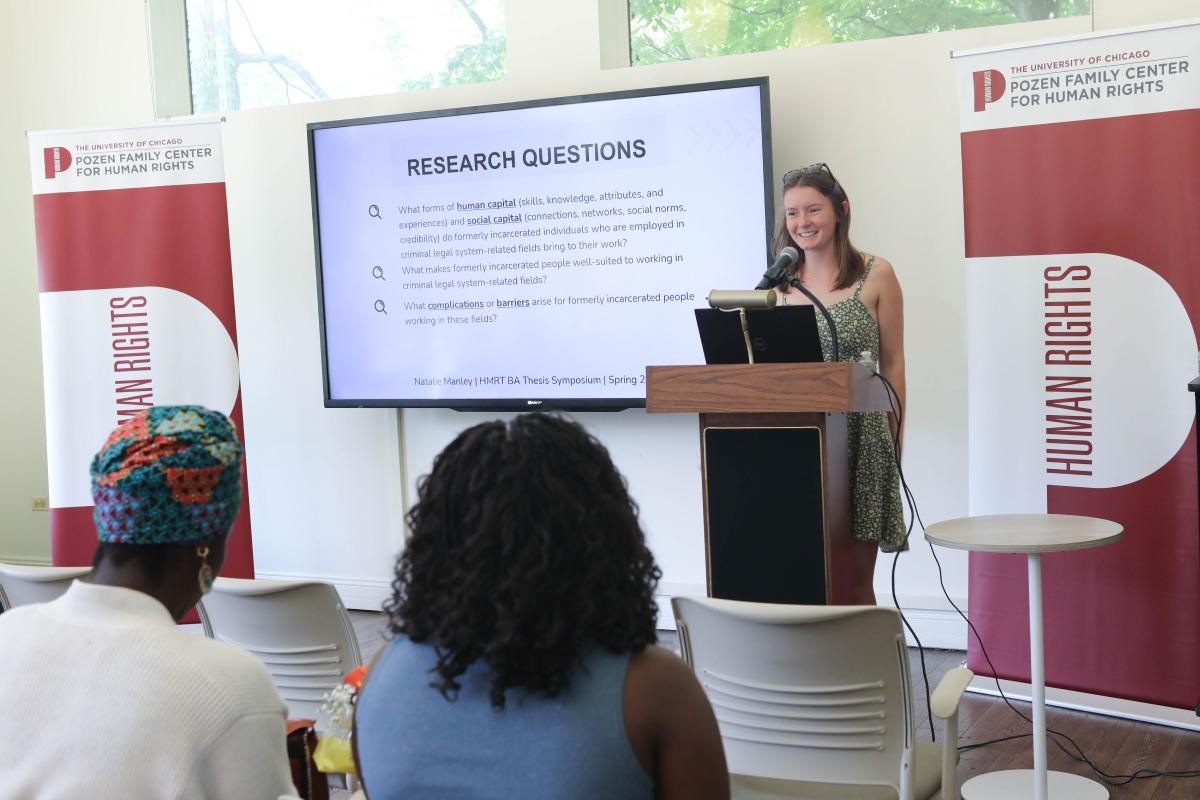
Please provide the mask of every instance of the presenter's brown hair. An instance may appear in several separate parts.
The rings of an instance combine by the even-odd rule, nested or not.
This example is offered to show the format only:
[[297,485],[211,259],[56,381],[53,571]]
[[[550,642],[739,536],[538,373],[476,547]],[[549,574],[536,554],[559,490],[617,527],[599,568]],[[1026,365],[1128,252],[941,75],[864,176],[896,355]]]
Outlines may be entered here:
[[[847,194],[825,163],[816,163],[803,168],[789,171],[783,175],[781,197],[795,187],[807,186],[816,190],[829,199],[837,220],[835,235],[835,255],[838,265],[838,276],[833,289],[840,290],[854,286],[861,277],[865,269],[865,258],[851,243],[849,237],[851,218]],[[792,237],[787,227],[786,212],[781,216],[771,247],[772,257],[776,259],[785,247],[795,247],[800,253],[800,257],[792,269],[792,275],[798,275],[802,269],[804,258],[804,251]],[[791,288],[785,283],[780,286],[781,291],[787,292]]]

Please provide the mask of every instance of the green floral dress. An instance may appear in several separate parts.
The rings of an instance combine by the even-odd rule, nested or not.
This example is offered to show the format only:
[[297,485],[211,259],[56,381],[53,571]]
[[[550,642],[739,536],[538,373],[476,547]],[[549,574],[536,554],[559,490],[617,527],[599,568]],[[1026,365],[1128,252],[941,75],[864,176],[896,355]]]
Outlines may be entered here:
[[[907,548],[898,470],[895,461],[895,451],[886,413],[868,412],[847,414],[847,427],[853,515],[853,538],[862,541],[876,541],[885,553]],[[830,305],[828,309],[838,331],[840,361],[857,361],[863,351],[869,351],[873,360],[878,364],[880,351],[880,330],[877,322],[859,297],[874,262],[874,256],[868,256],[863,275],[852,297]],[[832,341],[824,316],[817,312],[817,324],[825,359],[831,361]]]

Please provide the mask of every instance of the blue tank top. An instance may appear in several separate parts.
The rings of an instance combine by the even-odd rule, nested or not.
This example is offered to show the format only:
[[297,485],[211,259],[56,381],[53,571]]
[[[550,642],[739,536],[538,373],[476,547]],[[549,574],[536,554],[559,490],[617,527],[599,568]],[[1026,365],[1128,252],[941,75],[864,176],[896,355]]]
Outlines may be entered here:
[[630,654],[611,654],[596,647],[571,674],[568,687],[554,699],[509,689],[504,712],[496,712],[490,705],[490,669],[479,661],[458,679],[462,689],[452,703],[430,685],[436,656],[432,647],[396,637],[374,667],[356,708],[357,744],[364,783],[372,798],[419,798],[423,800],[483,798],[572,798],[594,800],[653,798],[653,781],[639,763],[628,740],[623,713],[623,692]]

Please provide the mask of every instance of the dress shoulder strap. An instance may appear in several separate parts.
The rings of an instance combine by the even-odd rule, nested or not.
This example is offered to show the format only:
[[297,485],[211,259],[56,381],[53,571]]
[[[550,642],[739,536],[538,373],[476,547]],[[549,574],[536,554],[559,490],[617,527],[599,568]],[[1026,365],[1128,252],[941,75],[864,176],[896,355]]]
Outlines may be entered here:
[[875,259],[875,255],[869,255],[867,258],[863,274],[857,285],[854,295],[853,294],[854,299],[859,299],[862,290],[866,280],[869,275]]

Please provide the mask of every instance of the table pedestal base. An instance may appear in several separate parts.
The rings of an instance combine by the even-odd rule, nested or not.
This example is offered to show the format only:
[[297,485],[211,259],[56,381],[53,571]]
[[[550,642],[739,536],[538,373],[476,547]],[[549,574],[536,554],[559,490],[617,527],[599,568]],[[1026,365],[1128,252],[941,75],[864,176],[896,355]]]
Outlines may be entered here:
[[[1020,798],[1034,798],[1034,771],[1029,769],[999,771],[976,776],[965,782],[961,789],[963,800],[1016,800]],[[1090,779],[1068,773],[1049,771],[1048,776],[1049,800],[1107,800],[1110,794],[1105,786]]]

